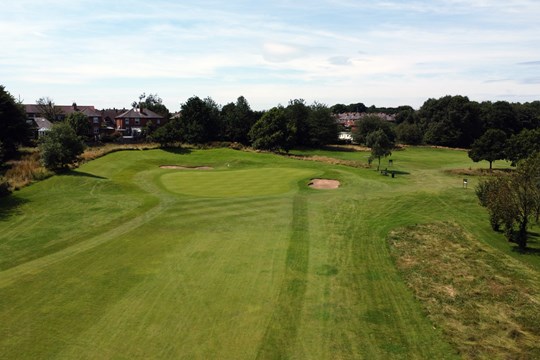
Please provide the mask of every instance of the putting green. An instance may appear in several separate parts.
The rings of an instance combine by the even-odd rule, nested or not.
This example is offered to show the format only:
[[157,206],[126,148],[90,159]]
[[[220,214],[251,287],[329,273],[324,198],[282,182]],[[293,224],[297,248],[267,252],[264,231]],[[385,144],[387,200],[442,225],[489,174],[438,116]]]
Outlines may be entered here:
[[198,171],[177,171],[164,174],[161,178],[161,182],[170,192],[202,197],[243,197],[271,195],[285,193],[295,188],[300,180],[304,179],[308,180],[310,177],[314,176],[318,173],[311,169],[285,168],[257,168],[245,170]]

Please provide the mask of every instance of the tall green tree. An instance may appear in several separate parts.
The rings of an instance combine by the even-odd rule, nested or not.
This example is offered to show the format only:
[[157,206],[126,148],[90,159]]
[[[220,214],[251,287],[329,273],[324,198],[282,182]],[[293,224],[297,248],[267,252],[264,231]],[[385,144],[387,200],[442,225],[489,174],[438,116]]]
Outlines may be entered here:
[[377,158],[378,160],[377,172],[380,170],[380,165],[381,157],[385,157],[391,155],[392,151],[391,150],[395,147],[394,141],[391,140],[382,129],[379,129],[370,133],[366,140],[366,145],[371,148],[371,159]]
[[521,131],[522,127],[518,120],[518,116],[513,106],[508,101],[498,101],[493,103],[489,102],[484,102],[480,104],[481,108],[481,121],[484,129],[499,129],[505,132],[508,137]]
[[528,235],[527,230],[531,222],[535,219],[538,221],[538,215],[540,212],[540,153],[537,153],[527,159],[519,163],[516,172],[508,176],[498,177],[491,178],[480,183],[476,192],[481,204],[487,208],[490,215],[490,221],[493,229],[497,230],[503,225],[505,235],[509,241],[517,243],[520,249],[524,249],[527,247]]
[[5,87],[0,85],[0,141],[2,144],[4,156],[9,158],[16,154],[18,147],[29,140],[30,134],[29,126],[26,122],[26,115],[23,106],[17,102],[13,96],[9,92],[5,90]]
[[92,134],[92,126],[87,116],[81,112],[77,111],[68,115],[64,121],[72,128],[79,137],[86,139]]
[[282,150],[288,152],[293,145],[296,133],[296,130],[294,124],[287,116],[286,110],[282,106],[278,106],[271,109],[267,112],[255,123],[250,131],[249,136],[253,147],[257,149],[276,151]]
[[41,138],[39,146],[41,151],[41,156],[43,164],[47,169],[54,170],[64,169],[77,160],[84,150],[84,144],[80,138],[68,124],[63,122],[54,125],[50,131],[48,131],[46,135]]
[[478,103],[470,101],[467,97],[461,96],[446,96],[438,99],[428,99],[416,113],[417,120],[424,134],[423,141],[428,144],[455,147],[469,147],[475,139],[479,137],[482,132],[482,128],[480,120],[480,109]]
[[506,159],[512,162],[513,165],[515,165],[521,160],[528,158],[536,152],[540,152],[540,127],[532,130],[526,129],[523,130],[519,133],[511,136],[506,145]]
[[353,131],[353,138],[357,143],[367,145],[367,139],[370,134],[378,130],[382,130],[390,141],[393,142],[395,141],[395,133],[393,129],[393,125],[388,122],[377,115],[373,114],[369,114],[356,121],[355,125],[355,129]]
[[251,128],[253,126],[257,119],[248,102],[243,96],[239,96],[236,103],[230,103],[224,106],[221,110],[221,116],[223,124],[223,138],[229,141],[239,142],[245,145],[249,144],[249,139],[248,135]]
[[218,140],[218,137],[221,132],[221,120],[219,107],[215,101],[208,97],[203,100],[196,96],[190,98],[181,106],[180,131],[185,142],[195,144]]
[[471,149],[468,153],[469,157],[475,162],[485,160],[489,162],[490,173],[492,170],[492,165],[494,161],[504,159],[505,157],[505,152],[507,137],[504,131],[497,129],[488,129],[484,134],[473,143]]
[[310,108],[306,105],[305,100],[301,99],[293,99],[295,100],[290,100],[288,105],[286,108],[286,114],[290,123],[295,129],[295,137],[294,142],[298,145],[309,145],[309,140],[308,119],[310,112]]
[[336,143],[338,139],[338,126],[330,110],[325,104],[315,103],[309,107],[310,111],[307,120],[307,133],[306,140],[307,145],[316,147],[324,145]]

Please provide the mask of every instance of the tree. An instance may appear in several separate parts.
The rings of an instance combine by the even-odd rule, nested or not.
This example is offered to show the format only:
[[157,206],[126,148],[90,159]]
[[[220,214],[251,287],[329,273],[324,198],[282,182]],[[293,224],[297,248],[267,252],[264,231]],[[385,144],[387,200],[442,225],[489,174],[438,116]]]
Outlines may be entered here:
[[338,138],[338,126],[330,110],[325,104],[315,103],[309,107],[310,111],[307,120],[307,130],[308,132],[306,138],[306,144],[314,147],[335,143]]
[[417,145],[421,143],[423,138],[423,135],[419,125],[415,123],[410,123],[406,121],[403,121],[396,126],[395,129],[396,136],[400,143],[413,145]]
[[60,116],[64,113],[62,111],[60,108],[56,107],[54,102],[51,98],[47,97],[42,97],[36,101],[39,112],[41,116],[52,122],[58,121]]
[[288,105],[285,110],[286,111],[286,115],[291,126],[295,128],[295,136],[294,143],[297,145],[309,145],[308,135],[308,125],[307,123],[310,112],[310,108],[306,105],[305,100],[301,99],[293,99],[295,100],[290,100]]
[[203,100],[196,96],[194,96],[181,106],[181,112],[182,114],[180,123],[181,129],[181,133],[185,142],[194,144],[207,142],[217,140],[221,131],[220,112],[219,106],[212,99],[208,97]]
[[498,230],[502,224],[504,231],[505,235],[509,241],[517,243],[520,249],[524,250],[527,246],[527,229],[532,219],[536,218],[537,222],[540,211],[540,152],[519,163],[516,172],[509,176],[495,177],[480,183],[477,188],[476,192],[481,204],[487,208],[490,215],[490,221],[493,229]]
[[230,103],[224,106],[221,111],[221,116],[223,124],[223,138],[229,141],[238,142],[246,145],[249,143],[249,139],[248,135],[251,128],[256,121],[255,113],[251,110],[250,106],[246,99],[242,96],[240,96],[235,103]]
[[511,136],[511,138],[507,141],[506,146],[506,159],[512,162],[515,167],[519,160],[525,159],[529,157],[536,152],[540,152],[540,128],[538,128],[533,130],[525,129],[519,133]]
[[42,162],[47,169],[54,170],[65,168],[76,161],[79,155],[83,153],[84,149],[84,144],[71,127],[65,123],[58,123],[52,127],[52,128],[46,135],[42,137],[39,145],[41,152]]
[[355,123],[355,129],[353,132],[353,136],[354,140],[358,143],[367,145],[367,137],[373,132],[378,130],[382,130],[390,141],[393,142],[395,141],[395,133],[392,126],[389,122],[374,114],[364,116]]
[[380,163],[381,157],[385,157],[391,155],[391,151],[394,147],[394,143],[386,134],[382,129],[379,129],[370,133],[366,140],[366,145],[371,148],[371,158],[377,158],[378,162],[377,171],[381,170],[380,169]]
[[76,111],[70,114],[66,117],[65,121],[75,132],[78,136],[85,139],[89,137],[92,133],[92,126],[88,118],[84,113]]
[[163,104],[163,100],[159,97],[157,93],[147,95],[146,96],[144,92],[139,98],[140,99],[139,106],[142,105],[142,108],[150,110],[164,117],[166,120],[170,119],[171,115],[167,107]]
[[473,143],[471,149],[468,153],[469,157],[475,162],[485,160],[489,162],[490,173],[492,170],[492,163],[497,160],[504,159],[505,157],[505,150],[507,137],[504,131],[497,129],[488,129],[484,134]]
[[519,132],[522,127],[518,120],[518,116],[512,105],[506,101],[498,101],[494,103],[488,102],[481,103],[481,113],[480,117],[484,129],[499,129],[505,132],[509,136]]
[[5,90],[4,86],[0,86],[0,142],[2,143],[3,155],[7,158],[12,157],[16,153],[19,146],[20,145],[28,141],[30,134],[29,126],[26,122],[26,114],[21,104],[19,104],[11,94]]
[[271,109],[267,112],[255,123],[250,131],[249,136],[252,142],[252,146],[257,149],[276,151],[283,150],[288,152],[294,143],[295,133],[296,130],[293,123],[288,118],[285,110],[282,106],[278,106]]
[[164,125],[154,130],[149,136],[150,141],[158,142],[162,147],[172,146],[175,142],[182,142],[183,138],[181,131],[182,125],[181,120],[177,118],[173,118]]
[[428,99],[416,113],[417,122],[419,123],[424,134],[423,142],[428,144],[455,147],[469,147],[475,139],[479,137],[482,132],[482,128],[480,120],[480,109],[478,103],[469,101],[468,97],[460,96],[446,96],[439,99]]

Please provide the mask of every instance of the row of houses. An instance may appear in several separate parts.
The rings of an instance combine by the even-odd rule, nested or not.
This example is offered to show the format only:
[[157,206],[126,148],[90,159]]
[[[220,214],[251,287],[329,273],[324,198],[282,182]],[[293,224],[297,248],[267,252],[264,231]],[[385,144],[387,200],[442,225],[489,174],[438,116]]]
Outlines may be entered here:
[[[142,132],[144,127],[151,123],[158,127],[166,123],[167,119],[151,110],[140,107],[128,110],[124,109],[110,109],[98,110],[93,106],[80,106],[74,103],[70,106],[62,105],[54,105],[53,113],[54,115],[54,121],[62,121],[71,114],[77,112],[84,114],[87,118],[92,130],[92,135],[98,138],[102,135],[117,132],[127,137],[136,136]],[[38,137],[47,132],[52,127],[52,123],[45,116],[43,108],[37,104],[24,104],[28,123],[35,127]]]
[[354,126],[355,122],[365,117],[365,116],[369,116],[373,115],[377,116],[383,120],[391,122],[395,122],[395,115],[392,115],[384,113],[378,113],[356,112],[346,112],[348,113],[335,114],[336,122],[341,125],[346,129],[350,129]]

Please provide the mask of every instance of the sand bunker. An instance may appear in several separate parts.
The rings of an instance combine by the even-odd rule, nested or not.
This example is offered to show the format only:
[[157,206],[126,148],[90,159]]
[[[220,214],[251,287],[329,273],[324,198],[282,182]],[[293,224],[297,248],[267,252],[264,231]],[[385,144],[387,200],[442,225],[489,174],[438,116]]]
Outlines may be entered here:
[[340,186],[340,182],[336,180],[324,179],[312,179],[308,185],[312,188],[317,189],[336,189]]
[[214,168],[206,166],[191,167],[175,165],[163,165],[159,167],[165,169],[172,169],[191,170],[211,170]]

